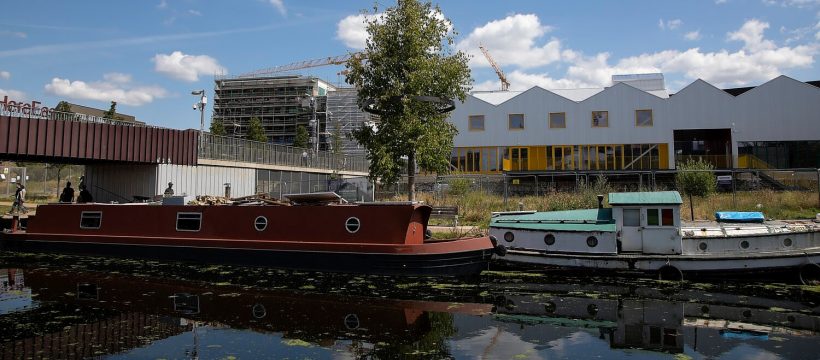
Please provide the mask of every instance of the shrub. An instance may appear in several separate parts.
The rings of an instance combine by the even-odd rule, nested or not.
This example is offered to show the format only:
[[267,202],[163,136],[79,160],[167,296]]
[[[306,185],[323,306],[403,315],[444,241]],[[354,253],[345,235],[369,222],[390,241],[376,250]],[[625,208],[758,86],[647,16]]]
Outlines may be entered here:
[[448,180],[448,186],[449,184],[448,193],[450,195],[457,196],[465,194],[471,190],[472,180],[465,178],[453,178]]
[[716,177],[713,172],[715,167],[710,163],[701,160],[695,161],[691,159],[682,163],[678,163],[675,178],[676,185],[679,191],[685,194],[696,196],[707,196],[715,192],[717,184]]

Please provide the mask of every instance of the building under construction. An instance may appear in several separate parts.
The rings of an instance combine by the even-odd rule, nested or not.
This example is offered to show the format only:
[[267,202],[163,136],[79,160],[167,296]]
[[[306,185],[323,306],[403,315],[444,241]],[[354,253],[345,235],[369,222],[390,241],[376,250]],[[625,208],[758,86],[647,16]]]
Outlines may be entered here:
[[351,88],[337,88],[325,81],[316,77],[295,75],[285,76],[220,78],[215,79],[215,87],[213,119],[222,123],[228,135],[242,137],[246,135],[252,118],[259,118],[270,143],[293,145],[298,126],[303,126],[311,133],[311,146],[318,137],[319,150],[331,150],[335,144],[341,152],[348,154],[363,154],[365,150],[348,136],[350,132],[370,120],[369,115],[359,110],[356,102],[357,92]]

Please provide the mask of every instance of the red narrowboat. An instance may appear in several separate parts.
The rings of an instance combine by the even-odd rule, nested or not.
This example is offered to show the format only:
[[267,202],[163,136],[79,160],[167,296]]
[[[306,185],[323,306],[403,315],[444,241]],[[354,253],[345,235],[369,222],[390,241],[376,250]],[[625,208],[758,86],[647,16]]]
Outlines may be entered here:
[[415,203],[386,203],[274,206],[227,206],[120,204],[98,204],[48,204],[38,206],[35,215],[28,218],[25,230],[15,228],[3,232],[1,242],[4,250],[67,253],[219,263],[243,264],[300,270],[411,276],[473,276],[486,269],[493,254],[503,254],[505,249],[487,236],[431,241],[426,237],[431,207]]

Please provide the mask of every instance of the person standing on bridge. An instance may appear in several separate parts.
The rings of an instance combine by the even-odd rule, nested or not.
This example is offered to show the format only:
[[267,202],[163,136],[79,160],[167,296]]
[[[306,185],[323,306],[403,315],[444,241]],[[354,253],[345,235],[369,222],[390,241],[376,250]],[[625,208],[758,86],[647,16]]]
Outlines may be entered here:
[[69,203],[73,202],[74,198],[74,190],[71,186],[71,182],[67,182],[65,187],[62,192],[59,199],[59,202],[64,203]]
[[163,196],[166,197],[170,197],[174,195],[174,190],[172,189],[173,183],[169,181],[168,186],[165,190]]

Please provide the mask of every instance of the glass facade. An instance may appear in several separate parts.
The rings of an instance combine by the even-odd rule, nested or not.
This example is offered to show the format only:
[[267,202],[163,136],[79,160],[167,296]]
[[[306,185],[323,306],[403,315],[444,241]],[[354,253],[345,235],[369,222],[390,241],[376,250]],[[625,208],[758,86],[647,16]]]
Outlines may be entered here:
[[761,141],[759,142],[738,142],[738,168],[744,168],[765,169],[770,168],[775,169],[798,168],[816,168],[820,167],[820,141],[771,141],[767,142]]

